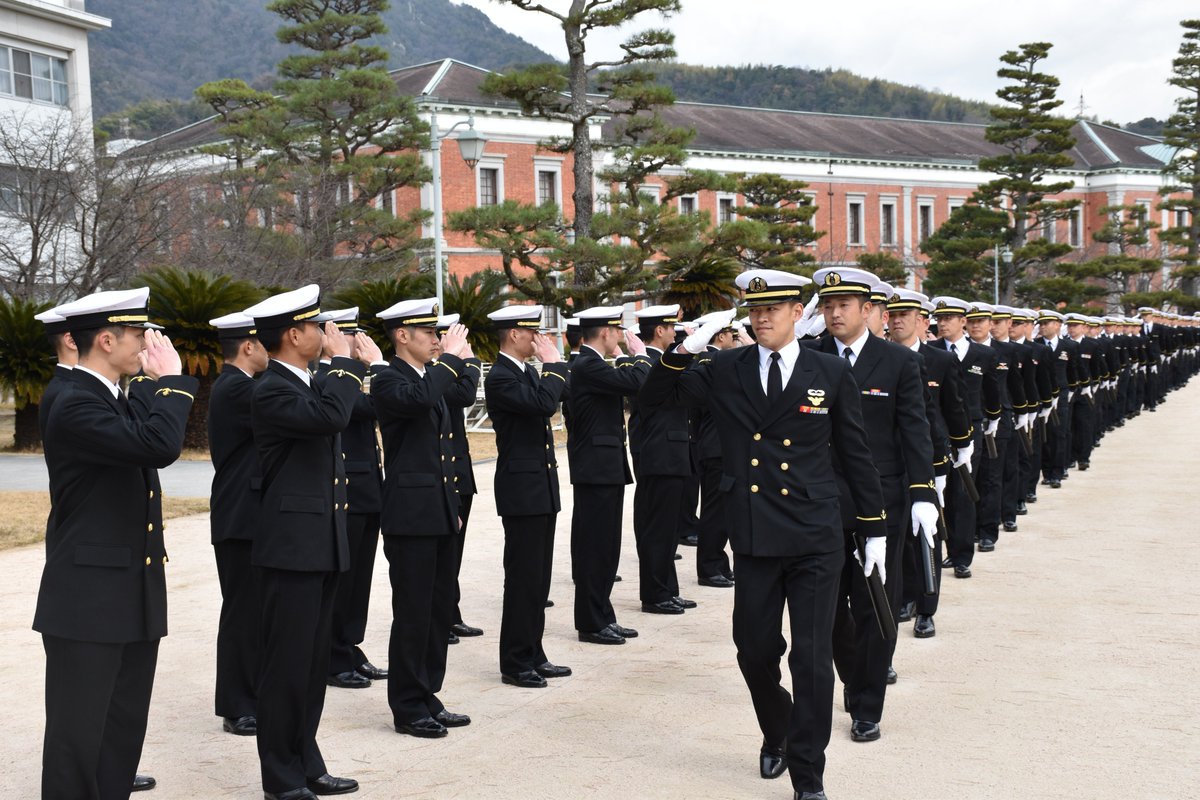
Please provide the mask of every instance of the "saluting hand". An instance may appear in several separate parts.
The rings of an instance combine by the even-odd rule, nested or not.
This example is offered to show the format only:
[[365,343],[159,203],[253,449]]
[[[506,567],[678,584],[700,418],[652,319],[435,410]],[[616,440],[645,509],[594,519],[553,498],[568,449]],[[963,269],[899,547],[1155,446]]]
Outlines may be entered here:
[[467,336],[469,332],[468,328],[460,323],[456,323],[448,327],[446,332],[441,338],[441,342],[442,352],[461,358],[468,348]]
[[646,351],[646,347],[644,343],[633,331],[625,330],[623,332],[627,350],[631,356],[645,355]]
[[177,376],[182,374],[182,362],[170,339],[157,330],[147,330],[144,335],[145,348],[139,353],[139,359],[143,371],[153,379],[157,380],[163,376]]
[[537,332],[534,336],[534,343],[535,353],[539,361],[544,364],[551,363],[557,363],[561,361],[561,356],[559,351],[553,340],[546,335]]
[[371,337],[365,333],[359,332],[354,335],[355,354],[358,360],[369,366],[373,363],[384,360],[381,350]]
[[350,344],[346,337],[333,321],[324,323],[323,332],[325,337],[322,349],[329,358],[338,357],[349,357],[351,351]]

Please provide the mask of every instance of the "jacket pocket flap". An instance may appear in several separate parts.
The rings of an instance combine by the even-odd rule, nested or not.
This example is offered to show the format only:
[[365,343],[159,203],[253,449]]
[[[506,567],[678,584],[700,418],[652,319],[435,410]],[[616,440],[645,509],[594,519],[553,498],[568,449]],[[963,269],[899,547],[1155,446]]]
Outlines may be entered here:
[[596,435],[592,437],[592,445],[597,446],[620,447],[623,443],[622,439],[618,437],[605,435]]
[[727,492],[731,490],[735,483],[735,477],[730,475],[722,475],[717,489],[721,492]]
[[507,471],[512,472],[538,472],[545,469],[545,464],[534,459],[515,459],[508,462]]
[[687,431],[667,431],[667,441],[689,441],[690,437]]
[[284,512],[293,512],[319,514],[326,512],[326,504],[323,497],[285,495],[280,498],[279,511]]
[[432,487],[435,483],[435,476],[428,473],[398,473],[390,478],[393,485],[400,487]]
[[131,566],[131,552],[130,547],[80,544],[75,546],[74,555],[74,564],[79,565],[122,568]]
[[839,495],[839,489],[836,481],[824,481],[810,484],[805,488],[806,495],[811,499],[818,499],[837,498]]

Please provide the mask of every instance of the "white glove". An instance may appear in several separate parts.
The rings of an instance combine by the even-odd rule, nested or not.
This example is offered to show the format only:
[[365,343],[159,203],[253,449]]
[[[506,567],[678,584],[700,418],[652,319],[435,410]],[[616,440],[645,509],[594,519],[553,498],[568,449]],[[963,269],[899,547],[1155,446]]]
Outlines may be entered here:
[[[912,503],[911,514],[913,535],[920,533],[924,535],[926,544],[932,548],[934,544],[939,516],[937,506],[927,501],[917,501]],[[868,547],[871,540],[869,538]]]
[[1157,366],[1151,365],[1150,370],[1151,374],[1157,374],[1158,370]]
[[824,317],[817,309],[819,296],[815,294],[806,305],[802,317],[794,324],[794,332],[798,339],[809,335],[816,336],[824,332]]
[[1028,423],[1027,414],[1023,413],[1016,415],[1015,427],[1016,431],[1021,431],[1026,428]]
[[935,484],[935,490],[937,494],[939,506],[945,509],[945,500],[944,496],[947,483],[947,476],[943,475],[939,475],[934,478]]
[[[1061,395],[1055,395],[1052,399],[1050,408],[1054,410],[1058,408],[1059,401]],[[1066,391],[1067,397],[1067,402],[1069,402],[1070,395],[1069,390]]]
[[872,537],[865,540],[865,561],[863,565],[864,575],[869,577],[873,569],[877,567],[882,581],[886,582],[886,537]]
[[990,436],[995,436],[997,432],[999,424],[999,418],[995,419],[989,420],[985,423],[985,427],[984,434]]
[[969,441],[965,447],[956,449],[953,464],[955,468],[965,465],[970,473],[971,469],[971,458],[973,457],[974,447],[973,441]]
[[1037,412],[1037,416],[1044,422],[1047,420],[1054,406],[1056,400],[1049,405]]
[[717,318],[703,325],[694,333],[685,338],[682,345],[687,352],[697,354],[705,351],[709,343],[714,336],[728,325],[737,312],[734,310],[730,310]]
[[1036,412],[1028,412],[1022,416],[1024,416],[1024,426],[1023,426],[1026,431],[1031,431],[1033,423],[1036,416]]

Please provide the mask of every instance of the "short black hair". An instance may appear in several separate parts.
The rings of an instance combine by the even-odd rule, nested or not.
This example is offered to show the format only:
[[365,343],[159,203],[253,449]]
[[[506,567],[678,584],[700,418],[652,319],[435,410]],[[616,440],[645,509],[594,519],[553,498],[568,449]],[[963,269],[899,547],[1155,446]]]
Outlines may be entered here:
[[582,341],[587,342],[592,342],[599,338],[600,333],[610,326],[595,326],[593,327],[581,327],[581,333]]
[[240,352],[242,345],[254,337],[245,337],[234,339],[220,339],[222,354],[223,361],[231,361],[237,358]]
[[104,331],[112,331],[117,338],[121,338],[124,334],[126,327],[118,325],[75,331],[70,331],[75,342],[79,357],[84,358],[88,356],[94,345],[96,337]]
[[564,334],[568,345],[571,350],[577,350],[582,340],[582,332],[581,328],[568,326]]
[[644,343],[648,343],[655,338],[658,328],[668,324],[673,328],[673,323],[655,322],[657,323],[639,323],[639,329],[638,336]]
[[281,347],[284,332],[294,326],[290,326],[286,328],[259,328],[257,332],[257,337],[264,347],[270,353],[277,353]]

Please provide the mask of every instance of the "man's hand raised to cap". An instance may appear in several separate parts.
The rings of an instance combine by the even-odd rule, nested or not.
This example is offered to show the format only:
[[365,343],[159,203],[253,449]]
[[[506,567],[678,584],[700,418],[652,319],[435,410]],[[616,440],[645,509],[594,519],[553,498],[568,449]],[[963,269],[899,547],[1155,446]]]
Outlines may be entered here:
[[466,326],[459,323],[455,323],[448,328],[441,338],[441,346],[443,352],[457,357],[463,357],[468,349],[467,336],[469,332]]
[[368,366],[374,363],[384,360],[381,350],[371,337],[367,333],[359,332],[354,335],[354,350],[356,358]]
[[638,335],[633,332],[625,329],[623,332],[627,351],[632,356],[645,355],[646,351],[645,343],[640,339]]
[[325,323],[322,329],[324,334],[323,349],[324,354],[329,358],[338,357],[349,357],[351,353],[350,342],[334,322],[330,321]]
[[143,371],[154,380],[158,380],[161,376],[177,376],[182,374],[182,362],[170,339],[157,330],[146,330],[144,334],[145,347],[139,354],[139,359]]
[[540,362],[544,364],[553,363],[557,363],[561,361],[561,355],[553,340],[547,335],[539,333],[534,333],[534,342],[535,354]]

